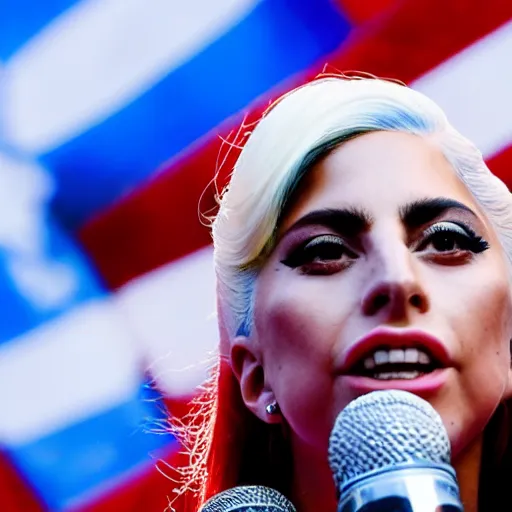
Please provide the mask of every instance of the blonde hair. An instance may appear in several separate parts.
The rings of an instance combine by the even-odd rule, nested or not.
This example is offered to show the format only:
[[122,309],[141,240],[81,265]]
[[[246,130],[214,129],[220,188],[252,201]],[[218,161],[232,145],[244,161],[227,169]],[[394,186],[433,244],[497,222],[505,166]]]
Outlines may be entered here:
[[478,149],[451,126],[442,110],[431,100],[422,94],[398,83],[377,79],[351,79],[333,76],[317,80],[294,90],[281,98],[263,117],[250,136],[236,164],[230,183],[221,200],[219,212],[213,225],[214,259],[217,279],[219,319],[221,327],[221,350],[226,349],[227,339],[239,332],[249,333],[252,320],[252,299],[257,275],[265,255],[272,249],[273,239],[280,214],[297,185],[314,161],[342,142],[360,134],[379,130],[404,132],[432,138],[485,212],[497,232],[508,259],[512,264],[512,199],[507,187],[489,171]]

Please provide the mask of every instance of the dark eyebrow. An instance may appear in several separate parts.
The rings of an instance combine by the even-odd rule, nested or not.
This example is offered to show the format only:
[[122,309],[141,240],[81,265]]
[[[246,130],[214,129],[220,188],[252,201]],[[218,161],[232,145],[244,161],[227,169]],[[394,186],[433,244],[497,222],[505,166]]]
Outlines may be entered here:
[[313,225],[322,225],[340,233],[348,237],[354,237],[369,229],[373,222],[373,218],[368,212],[363,209],[357,208],[348,208],[346,209],[322,209],[313,211],[303,216],[290,227],[287,231],[291,231],[304,226]]
[[404,224],[409,228],[417,228],[435,219],[443,214],[448,210],[454,209],[469,213],[478,218],[475,212],[467,206],[453,199],[439,197],[437,198],[427,198],[414,201],[400,208],[400,216]]

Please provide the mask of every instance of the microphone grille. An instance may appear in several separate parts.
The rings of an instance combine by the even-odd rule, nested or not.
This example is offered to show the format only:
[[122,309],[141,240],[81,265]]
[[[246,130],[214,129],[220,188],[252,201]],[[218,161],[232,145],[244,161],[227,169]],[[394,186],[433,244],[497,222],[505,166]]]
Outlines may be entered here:
[[296,512],[296,510],[290,501],[277,491],[271,488],[263,486],[240,486],[225,491],[215,496],[208,501],[201,510],[201,512]]
[[365,473],[391,465],[419,460],[437,464],[450,462],[450,442],[444,425],[439,415],[428,402],[408,392],[396,390],[370,392],[351,402],[338,416],[331,434],[329,444],[329,461],[338,491],[349,480]]

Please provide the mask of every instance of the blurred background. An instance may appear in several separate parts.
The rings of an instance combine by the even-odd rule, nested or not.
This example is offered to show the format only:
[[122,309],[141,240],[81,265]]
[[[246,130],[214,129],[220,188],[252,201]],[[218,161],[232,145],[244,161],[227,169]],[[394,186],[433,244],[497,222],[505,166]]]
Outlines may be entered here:
[[201,218],[215,212],[214,174],[222,187],[250,123],[281,93],[323,72],[358,70],[400,79],[439,102],[455,126],[480,147],[493,171],[512,186],[512,2],[499,0],[0,0],[0,510],[5,512],[59,510],[163,512],[175,485],[163,473],[177,460],[179,445],[165,427],[166,414],[181,415],[203,379],[217,339],[210,235]]

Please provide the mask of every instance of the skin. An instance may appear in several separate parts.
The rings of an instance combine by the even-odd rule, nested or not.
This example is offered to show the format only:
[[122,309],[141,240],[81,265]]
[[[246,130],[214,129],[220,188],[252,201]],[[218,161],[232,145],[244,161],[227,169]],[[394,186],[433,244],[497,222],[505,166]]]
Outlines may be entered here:
[[[250,336],[235,338],[230,356],[247,407],[266,423],[282,423],[292,447],[295,466],[293,500],[299,512],[336,511],[336,498],[326,458],[329,434],[338,413],[361,392],[347,384],[347,377],[340,370],[345,354],[359,339],[380,326],[419,329],[438,338],[449,353],[450,363],[443,386],[426,398],[441,415],[452,444],[452,454],[466,511],[476,510],[482,432],[499,403],[512,395],[509,343],[512,336],[512,304],[504,253],[486,216],[433,141],[405,133],[377,132],[356,137],[335,149],[312,168],[289,208],[279,229],[278,242],[257,279],[253,331]],[[372,221],[361,233],[344,233],[342,228],[327,227],[313,222],[298,227],[297,222],[313,211],[327,209],[363,208]],[[413,228],[405,224],[399,212],[410,202],[445,197],[458,201],[472,210],[474,214],[452,207],[438,217]],[[452,230],[454,222],[468,227],[490,247],[478,253],[462,248],[456,237],[453,250],[425,241],[430,228],[442,222]],[[314,253],[317,262],[289,265],[290,256],[308,240],[324,235],[345,244],[350,250]],[[269,416],[264,407],[276,399],[281,413]]]

